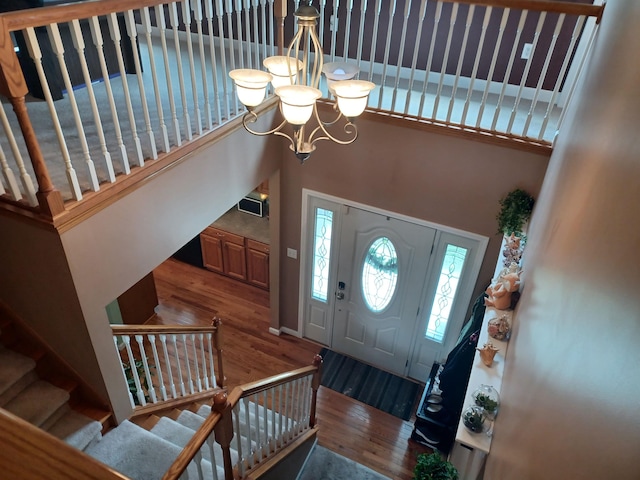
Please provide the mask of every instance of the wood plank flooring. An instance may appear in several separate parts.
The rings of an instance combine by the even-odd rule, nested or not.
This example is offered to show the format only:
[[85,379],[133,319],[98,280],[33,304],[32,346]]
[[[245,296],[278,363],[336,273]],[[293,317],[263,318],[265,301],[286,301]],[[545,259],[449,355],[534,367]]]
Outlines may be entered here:
[[[214,315],[223,319],[224,372],[229,388],[310,364],[321,347],[315,343],[285,334],[278,336],[269,333],[269,294],[265,291],[170,258],[153,272],[159,299],[156,316],[148,323],[164,324],[209,325]],[[431,450],[410,440],[413,422],[405,421],[321,386],[318,397],[319,444],[393,479],[411,480],[417,454]]]

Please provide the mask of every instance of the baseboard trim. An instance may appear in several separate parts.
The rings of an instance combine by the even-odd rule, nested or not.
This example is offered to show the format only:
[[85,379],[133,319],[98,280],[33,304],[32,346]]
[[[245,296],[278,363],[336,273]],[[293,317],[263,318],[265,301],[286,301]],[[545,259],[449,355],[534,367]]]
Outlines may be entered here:
[[295,330],[285,327],[280,327],[280,332],[300,338],[302,338],[302,337],[301,333]]
[[276,329],[272,327],[269,328],[269,333],[274,334],[272,335],[280,336],[281,332],[279,329]]

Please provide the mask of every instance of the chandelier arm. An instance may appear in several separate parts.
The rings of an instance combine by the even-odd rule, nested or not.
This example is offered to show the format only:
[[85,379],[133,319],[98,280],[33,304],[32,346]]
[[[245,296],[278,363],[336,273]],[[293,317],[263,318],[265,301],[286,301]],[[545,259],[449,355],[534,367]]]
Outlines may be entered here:
[[242,118],[243,127],[250,133],[254,135],[260,136],[264,136],[272,134],[276,134],[287,124],[286,120],[284,120],[276,127],[268,131],[264,132],[259,132],[252,129],[247,124],[256,122],[258,115],[251,111],[248,111]]
[[[322,121],[319,117],[319,115],[317,115],[317,120],[326,127],[331,126],[335,124],[342,118],[344,118],[343,114],[338,110],[337,115],[334,120],[330,121]],[[337,110],[337,104],[334,104],[333,110]]]
[[324,62],[324,54],[317,35],[315,25],[309,27],[310,29],[310,37],[314,47],[314,60],[313,73],[310,85],[315,88],[319,88],[320,80],[321,75]]
[[[353,135],[353,137],[346,140],[339,139],[332,135],[326,128],[324,123],[320,119],[315,104],[314,106],[314,112],[318,125],[310,134],[308,138],[308,143],[312,145],[321,140],[330,140],[341,145],[347,145],[352,143],[357,139],[358,133],[357,126],[347,119],[347,122],[342,129],[349,135]],[[321,131],[324,135],[314,139],[314,136]]]
[[291,144],[291,148],[294,152],[296,151],[296,147],[294,139],[292,137],[285,133],[280,131],[276,131],[272,133],[275,135],[281,136],[287,139]]

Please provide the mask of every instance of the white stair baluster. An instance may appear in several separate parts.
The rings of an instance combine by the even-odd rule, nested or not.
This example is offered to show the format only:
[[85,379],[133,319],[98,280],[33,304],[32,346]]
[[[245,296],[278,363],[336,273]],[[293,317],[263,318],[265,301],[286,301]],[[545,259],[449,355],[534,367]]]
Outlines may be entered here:
[[123,335],[122,337],[128,356],[131,374],[133,378],[136,389],[136,395],[138,399],[140,405],[143,406],[147,404],[144,392],[143,391],[136,364],[136,361],[130,346],[130,337],[127,335]]
[[169,101],[171,116],[171,121],[174,132],[175,140],[177,146],[182,146],[182,140],[173,91],[171,75],[171,67],[169,61],[166,34],[166,26],[164,5],[157,5],[154,9],[156,21],[158,22],[160,33],[160,39],[164,65],[167,90],[167,96]]
[[396,111],[395,108],[397,96],[403,64],[408,24],[409,16],[411,5],[411,0],[405,0],[404,18],[400,45],[398,52],[398,57],[396,69],[396,77],[392,96],[391,107],[391,111]]
[[203,24],[203,17],[201,0],[194,0],[193,17],[196,23],[199,49],[201,75],[204,100],[206,127],[207,129],[211,130],[213,125],[207,75],[207,66],[205,52],[205,48],[202,24]]
[[191,333],[190,337],[192,345],[193,355],[193,359],[195,370],[195,374],[197,389],[198,392],[201,392],[203,390],[202,385],[202,381],[200,375],[199,362],[196,341],[196,335]]
[[[269,56],[268,54],[267,31],[268,30],[266,13],[267,15],[267,5],[266,0],[259,0],[260,5],[261,9],[261,26],[262,30],[261,33],[262,55],[262,61]],[[272,22],[272,17],[270,19]]]
[[[7,184],[11,198],[16,201],[20,200],[22,196],[13,172],[9,166],[3,149],[0,144],[0,165],[2,169],[3,176]],[[6,193],[4,187],[0,181],[0,194],[4,195]]]
[[160,334],[159,336],[162,346],[166,368],[167,368],[167,374],[169,378],[171,395],[172,395],[172,398],[177,398],[176,388],[169,357],[166,342],[166,334]]
[[[227,34],[227,38],[229,45],[229,50],[230,70],[234,70],[236,68],[235,57],[235,53],[236,49],[235,45],[233,25],[233,0],[226,0],[226,14]],[[235,91],[235,84],[232,84],[233,91],[232,96],[235,106],[234,111],[237,115],[240,111],[240,109]],[[220,30],[221,34],[220,37],[222,42],[223,38],[222,32],[225,30]],[[228,72],[225,72],[225,79],[227,76]],[[240,55],[242,55],[242,51],[240,48]]]
[[175,64],[177,67],[180,89],[182,112],[183,110],[183,119],[187,140],[192,140],[193,136],[191,120],[187,103],[185,81],[184,76],[181,53],[179,35],[179,23],[176,2],[171,2],[168,7],[170,23],[174,40],[175,58]]
[[98,17],[89,17],[89,24],[92,38],[98,57],[99,62],[101,69],[102,77],[108,100],[114,129],[119,152],[123,168],[123,172],[128,175],[130,172],[130,167],[127,152],[123,140],[117,109],[115,102],[112,88],[103,48],[104,42]]
[[378,103],[378,108],[382,108],[382,103],[385,87],[386,79],[386,75],[390,51],[391,43],[393,19],[394,19],[396,8],[396,0],[389,0],[389,7],[387,29],[387,33],[385,47],[385,51],[383,61]]
[[163,402],[168,399],[161,366],[160,361],[157,350],[155,338],[156,338],[154,334],[149,334],[148,339],[152,349],[152,352],[155,364],[156,372],[158,376],[158,382]]
[[284,437],[283,424],[285,417],[286,412],[285,411],[285,401],[283,401],[283,386],[279,384],[278,389],[278,410],[279,414],[278,419],[278,431],[277,444],[279,443],[280,447],[284,446],[283,445],[283,439]]
[[99,184],[96,173],[94,164],[91,158],[82,120],[75,97],[74,91],[64,57],[64,49],[57,22],[47,26],[47,31],[51,44],[51,46],[56,56],[71,108],[78,136],[89,177],[90,187],[93,191],[99,191]]
[[432,119],[438,119],[437,115],[440,98],[444,81],[446,74],[446,68],[448,63],[451,44],[456,22],[459,5],[458,3],[453,3],[449,26],[448,35],[442,62],[439,82],[432,112]]
[[[128,388],[128,393],[130,401],[131,407],[135,409],[135,401],[132,394],[130,390]],[[113,339],[116,350],[117,351],[119,352],[118,337],[119,336],[115,335],[114,334]],[[121,360],[121,362],[120,362],[123,375],[124,378],[126,383],[128,384],[128,381],[124,367],[124,365]]]
[[244,414],[245,415],[246,441],[247,451],[248,467],[251,468],[254,466],[254,458],[252,444],[252,432],[250,416],[249,401],[248,397],[242,398]]
[[155,60],[152,38],[152,28],[149,9],[148,7],[144,7],[141,11],[142,30],[144,31],[147,47],[147,52],[150,66],[157,112],[161,135],[162,148],[165,153],[170,151],[170,145],[168,137],[168,133],[164,118],[164,114],[162,104],[162,95],[160,91],[159,80]]
[[[541,140],[544,136],[551,112],[554,108],[559,90],[565,76],[571,57],[571,55],[566,54],[554,88],[553,93],[547,107],[541,126],[537,139]],[[580,16],[573,30],[570,44],[567,52],[574,52],[575,44],[582,30],[585,20],[585,16]]]
[[183,378],[181,365],[179,352],[177,342],[177,335],[173,334],[172,333],[171,338],[174,348],[174,356],[175,356],[178,373],[179,383],[181,395],[184,396],[186,395],[186,392]]
[[[409,114],[410,102],[417,63],[418,55],[420,49],[423,26],[426,13],[427,0],[421,0],[418,23],[415,40],[409,82],[407,90],[404,113]],[[425,72],[425,83],[428,76],[428,72]]]
[[514,41],[505,73],[503,78],[501,90],[495,110],[492,124],[490,129],[495,131],[496,125],[498,121],[505,92],[507,87],[517,50],[520,42],[520,38],[527,18],[527,11],[523,10],[521,13]]
[[116,14],[112,13],[107,16],[107,20],[111,38],[115,45],[116,56],[118,64],[129,121],[129,125],[134,143],[137,159],[138,166],[144,166],[144,157],[138,135],[135,116],[132,104],[122,52],[120,28]]
[[475,10],[475,4],[471,4],[467,6],[468,10],[465,26],[461,49],[458,58],[458,62],[454,79],[448,111],[447,110],[446,122],[450,122],[455,102],[455,98],[457,91],[460,76],[468,42],[469,32]]
[[[375,63],[375,58],[379,28],[379,20],[381,16],[381,0],[376,0],[374,11],[374,26],[372,32],[371,46],[370,50],[369,69],[368,81],[372,81],[374,72]],[[383,84],[384,78],[380,82],[380,86],[379,88],[383,89]]]
[[213,0],[204,0],[205,10],[205,16],[207,21],[209,48],[209,54],[212,72],[213,92],[214,98],[213,102],[216,114],[216,118],[214,123],[221,124],[222,122],[218,81],[218,69],[216,57],[213,24]]
[[[30,175],[26,170],[23,158],[18,146],[10,124],[4,110],[4,106],[0,101],[0,118],[15,161],[18,167],[23,188],[28,202],[30,206],[35,206],[39,204],[35,193],[35,189]],[[13,177],[13,173],[7,164],[8,172],[5,172],[5,167],[3,164],[3,174],[8,184],[9,189],[14,200],[19,200],[22,196],[18,187],[11,184],[16,180],[9,177]]]
[[[139,55],[135,54],[133,56],[142,110],[145,126],[151,150],[151,159],[158,159],[157,147],[151,123],[142,74],[142,69]],[[127,10],[125,18],[126,29],[134,52],[138,52],[137,31],[135,18],[132,10]],[[151,72],[155,80],[154,72]],[[148,53],[151,57],[151,52]]]
[[216,0],[216,14],[219,37],[218,35],[219,42],[220,62],[222,73],[222,81],[224,98],[226,114],[226,118],[229,119],[231,115],[230,98],[228,87],[226,60],[226,53],[224,32],[223,19],[224,15],[223,2],[222,0]]
[[261,393],[263,393],[263,400],[262,405],[263,409],[263,430],[264,434],[263,453],[265,456],[270,454],[270,444],[268,424],[267,391],[265,390]]
[[[331,29],[331,41],[330,52],[325,52],[330,55],[330,61],[333,62],[335,61],[336,51],[337,38],[338,22],[339,19],[338,14],[339,4],[339,0],[333,0],[332,20],[335,22],[334,28]],[[394,2],[396,0],[390,0]],[[345,37],[345,43],[347,40]]]
[[258,19],[259,0],[252,0],[253,14],[253,30],[255,33],[253,41],[254,47],[255,62],[256,68],[260,68],[262,64],[261,65],[260,58],[260,46],[259,37],[260,27]]
[[157,399],[149,366],[143,342],[144,342],[144,337],[141,335],[135,335],[135,338],[138,344],[146,380],[147,382],[147,390],[152,402],[157,404]]
[[[462,125],[466,124],[466,118],[468,111],[475,81],[476,80],[479,63],[483,48],[487,30],[493,8],[489,6],[490,7],[485,7],[485,13],[483,19],[481,34],[476,51],[474,64],[471,76],[470,84],[468,88],[467,94],[460,122]],[[488,77],[486,82],[489,82]]]
[[[246,51],[247,57],[247,64],[248,68],[253,68],[252,54],[251,49],[251,37],[250,33],[251,29],[250,12],[250,0],[244,0],[242,10],[244,14],[245,40]],[[261,66],[257,65],[257,69]]]
[[202,467],[202,454],[201,450],[197,450],[193,458],[193,461],[197,467],[198,479],[202,480],[204,477]]
[[476,124],[476,128],[480,127],[489,91],[498,57],[498,54],[501,49],[503,36],[510,12],[510,8],[505,8],[502,15],[497,38],[494,49],[494,51],[490,66],[482,99],[480,103]]
[[238,467],[240,478],[244,476],[245,467],[245,463],[242,448],[242,432],[240,420],[240,400],[233,408],[233,416],[235,424],[235,429],[236,449],[238,453]]
[[214,435],[209,435],[206,440],[207,445],[209,449],[209,454],[211,466],[212,468],[213,480],[217,480],[219,479],[217,471],[217,463],[215,455],[214,446]]
[[423,118],[423,110],[424,108],[431,69],[436,40],[440,22],[442,10],[442,2],[438,1],[436,7],[433,26],[429,52],[427,62],[425,69],[425,78],[418,111],[418,116]]
[[214,362],[214,351],[212,347],[212,336],[211,332],[206,334],[208,349],[208,354],[210,369],[209,368],[210,380],[210,384],[212,388],[217,388],[217,382],[215,377]]
[[[542,70],[539,75],[538,81],[533,99],[531,101],[530,107],[521,136],[526,137],[529,135],[527,135],[534,111],[537,105],[539,95],[546,77],[549,65],[562,27],[566,18],[566,14],[562,13],[558,17],[550,46],[547,51],[544,65]],[[532,50],[531,55],[532,58],[534,51]],[[568,53],[565,57],[571,56]],[[557,84],[560,81],[556,81]]]
[[284,385],[284,418],[285,425],[284,428],[283,437],[283,441],[289,438],[290,420],[290,406],[291,402],[290,397],[290,384],[288,383]]
[[200,109],[198,92],[195,68],[195,64],[192,41],[190,32],[192,27],[193,19],[189,0],[183,0],[182,4],[183,18],[185,29],[189,33],[186,38],[188,57],[190,69],[190,75],[194,108],[194,115],[196,119],[196,130],[199,135],[202,135],[202,122]]
[[33,28],[28,28],[25,30],[27,41],[27,47],[31,57],[34,62],[43,91],[44,96],[51,116],[65,166],[66,175],[74,200],[82,200],[82,195],[75,170],[71,162],[65,139],[47,81],[42,62],[42,55],[35,32]]
[[516,116],[518,107],[521,99],[523,90],[524,90],[532,62],[535,55],[537,45],[543,25],[546,19],[546,12],[542,11],[540,14],[532,42],[531,52],[526,62],[523,74],[522,75],[517,95],[513,106],[512,111],[506,131],[506,133],[511,133]]
[[204,385],[204,389],[210,389],[208,374],[207,373],[207,367],[205,355],[204,334],[199,332],[198,337],[200,341],[200,350],[202,370],[202,384]]
[[271,47],[271,56],[275,56],[277,51],[276,47],[276,43],[274,39],[275,31],[276,29],[274,23],[274,0],[269,0],[269,16],[268,14],[269,22],[269,30],[270,34],[269,43]]
[[193,378],[191,372],[190,360],[189,358],[188,347],[186,341],[186,334],[181,334],[181,338],[184,352],[184,356],[187,372],[187,376],[189,387],[189,391],[191,394],[195,393]]
[[[365,22],[367,7],[368,0],[361,0],[360,5],[360,14],[358,38],[356,60],[356,64],[360,65],[362,57],[362,52],[364,40],[364,32]],[[370,59],[373,61],[373,58]]]
[[[239,62],[240,68],[246,68],[244,57],[244,50],[242,28],[242,0],[237,0],[231,10],[232,12],[235,5],[236,21],[236,30],[238,38],[238,47],[233,49],[233,51],[237,51],[239,55]],[[232,46],[233,44],[233,34],[228,37],[232,40]]]
[[111,157],[107,147],[99,111],[85,55],[85,45],[79,21],[77,20],[72,20],[70,26],[70,30],[74,47],[77,53],[85,84],[96,128],[96,132],[105,164],[107,169],[107,177],[110,183],[115,182],[115,175]]
[[348,52],[350,41],[350,32],[352,20],[353,0],[347,0],[347,13],[345,25],[345,33],[343,37],[344,38],[343,53],[343,60],[345,63],[348,59],[349,51]]
[[270,402],[271,408],[271,441],[272,449],[274,453],[277,448],[276,421],[276,416],[277,402],[276,404],[277,396],[277,388],[272,388],[268,391],[270,392],[271,404]]

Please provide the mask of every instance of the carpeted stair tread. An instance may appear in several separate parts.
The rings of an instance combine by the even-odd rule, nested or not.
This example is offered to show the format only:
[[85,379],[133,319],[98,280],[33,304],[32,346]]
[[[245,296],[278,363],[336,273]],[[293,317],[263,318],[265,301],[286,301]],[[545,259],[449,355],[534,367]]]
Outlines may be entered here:
[[68,410],[47,432],[64,441],[68,444],[80,450],[84,450],[89,444],[101,438],[102,424],[92,419],[73,410]]
[[[167,417],[162,417],[151,430],[151,433],[172,443],[181,448],[184,448],[194,435],[195,431]],[[215,462],[219,477],[224,478],[222,450],[220,446],[214,442],[214,450]],[[211,462],[211,455],[209,447],[206,443],[201,450],[203,458]],[[237,454],[232,450],[232,463],[237,462]]]
[[[181,448],[170,442],[126,420],[116,428],[110,431],[98,442],[88,447],[85,452],[95,458],[134,480],[156,480],[161,478],[181,452]],[[213,478],[210,463],[205,460],[202,464],[203,470],[207,478]],[[190,465],[188,469],[189,478],[196,478],[196,466]]]
[[39,380],[32,383],[4,406],[6,410],[36,426],[40,427],[66,404],[69,399],[69,394],[64,390],[54,386],[47,382]]
[[[2,405],[10,400],[11,395],[4,395],[12,390],[17,394],[20,389],[11,389],[15,384],[20,382],[20,380],[34,370],[36,364],[34,360],[11,350],[3,349],[0,352],[0,364],[2,367],[0,370],[0,405]],[[27,385],[22,385],[23,388]]]

